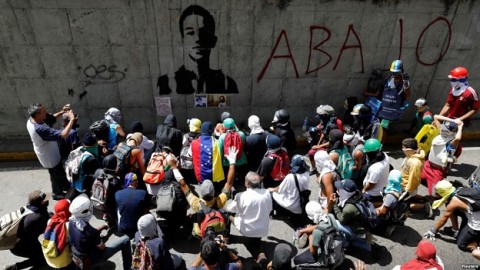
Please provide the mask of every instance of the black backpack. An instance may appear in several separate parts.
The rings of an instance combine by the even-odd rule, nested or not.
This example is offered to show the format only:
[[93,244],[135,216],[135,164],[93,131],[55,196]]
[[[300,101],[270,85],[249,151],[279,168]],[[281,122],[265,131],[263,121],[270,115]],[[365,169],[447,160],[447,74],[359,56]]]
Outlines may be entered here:
[[98,120],[100,121],[96,121],[89,127],[90,131],[94,133],[96,137],[100,140],[103,140],[108,142],[110,129],[108,123],[104,120]]
[[475,188],[467,188],[463,187],[465,188],[459,188],[456,194],[458,198],[466,200],[471,207],[474,212],[479,211],[480,211],[480,190],[479,190]]
[[131,165],[130,162],[131,151],[137,147],[132,147],[127,145],[126,143],[121,143],[116,149],[113,154],[117,159],[117,163],[116,174],[122,179],[124,179],[124,177],[130,170]]
[[343,238],[336,226],[336,221],[332,214],[328,214],[328,222],[322,221],[318,223],[316,230],[319,230],[323,232],[319,245],[318,261],[315,262],[308,249],[302,254],[294,258],[294,262],[297,266],[297,269],[333,269],[341,265],[345,259],[345,255],[343,245]]
[[365,197],[360,200],[361,201],[354,202],[347,200],[347,202],[354,204],[360,212],[364,226],[368,228],[373,229],[377,227],[380,222],[376,212],[376,209],[372,202],[365,199]]
[[[406,220],[410,214],[410,202],[407,200],[403,199],[398,201],[393,205],[392,206],[387,213],[386,220],[394,224],[396,224],[403,225]],[[394,195],[398,200],[398,195],[394,194],[391,195]]]

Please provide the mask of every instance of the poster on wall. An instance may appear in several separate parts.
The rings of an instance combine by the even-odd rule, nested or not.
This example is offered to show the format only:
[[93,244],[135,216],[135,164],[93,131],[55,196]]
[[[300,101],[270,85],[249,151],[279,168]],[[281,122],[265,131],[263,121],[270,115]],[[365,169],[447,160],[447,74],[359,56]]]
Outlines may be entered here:
[[211,94],[207,95],[200,95],[196,94],[198,95],[194,95],[194,101],[195,107],[216,108],[223,108],[230,107],[231,100],[228,95],[215,95]]
[[171,101],[170,97],[155,97],[155,103],[158,117],[159,116],[166,116],[170,114],[172,114],[172,110]]
[[197,96],[203,94],[238,94],[238,89],[235,80],[225,74],[219,69],[215,69],[210,66],[210,56],[211,52],[217,45],[218,38],[215,33],[215,20],[211,13],[206,9],[197,5],[191,5],[184,9],[179,19],[179,28],[179,32],[171,34],[181,37],[184,60],[181,66],[177,67],[173,74],[164,74],[160,75],[157,81],[157,89],[160,96],[175,94],[183,94],[181,95],[195,94],[195,107],[207,107],[207,96]]

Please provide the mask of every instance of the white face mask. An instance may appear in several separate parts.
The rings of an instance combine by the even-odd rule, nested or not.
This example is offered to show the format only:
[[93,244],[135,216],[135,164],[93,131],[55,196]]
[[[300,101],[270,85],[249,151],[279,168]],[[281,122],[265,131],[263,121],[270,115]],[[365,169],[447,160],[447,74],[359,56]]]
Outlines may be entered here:
[[453,91],[452,92],[453,96],[459,96],[465,91],[468,86],[469,85],[465,82],[463,83],[458,81],[456,82],[450,82],[452,87],[453,87]]

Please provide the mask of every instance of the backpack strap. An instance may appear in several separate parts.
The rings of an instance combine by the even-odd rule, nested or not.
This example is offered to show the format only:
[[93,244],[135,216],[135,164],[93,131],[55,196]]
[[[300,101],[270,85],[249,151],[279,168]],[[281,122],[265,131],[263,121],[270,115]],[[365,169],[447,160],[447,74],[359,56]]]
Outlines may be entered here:
[[298,189],[299,193],[301,193],[301,191],[299,185],[298,179],[296,174],[293,174],[295,181],[296,188]]

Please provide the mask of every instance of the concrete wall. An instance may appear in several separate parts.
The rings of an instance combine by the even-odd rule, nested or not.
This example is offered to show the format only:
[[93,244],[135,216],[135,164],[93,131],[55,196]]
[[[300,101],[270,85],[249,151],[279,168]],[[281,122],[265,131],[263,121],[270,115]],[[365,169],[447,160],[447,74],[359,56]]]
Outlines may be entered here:
[[[453,67],[463,65],[470,69],[470,85],[479,87],[479,59],[480,5],[478,1],[442,1],[438,0],[410,1],[376,0],[362,1],[266,0],[204,1],[154,0],[0,0],[0,137],[25,136],[26,107],[30,104],[38,101],[54,112],[68,102],[80,116],[80,125],[83,133],[91,122],[101,118],[108,107],[115,106],[122,110],[127,128],[132,121],[141,119],[148,133],[152,133],[163,118],[156,113],[154,98],[159,96],[157,81],[161,74],[172,74],[187,61],[178,25],[181,12],[192,3],[201,6],[210,12],[215,21],[217,41],[210,55],[210,68],[221,70],[236,82],[238,94],[227,95],[230,104],[229,111],[243,124],[251,113],[259,115],[265,125],[272,117],[275,110],[284,106],[291,112],[293,125],[300,126],[305,115],[313,113],[319,104],[332,104],[341,113],[344,99],[348,96],[360,97],[372,69],[378,67],[388,67],[392,60],[400,57],[412,81],[412,103],[419,97],[427,97],[433,110],[438,112],[446,99],[449,87],[446,76]],[[173,111],[182,127],[188,116],[196,116],[204,120],[218,120],[222,108],[195,108],[193,94],[178,94],[174,91],[170,95]],[[410,119],[414,112],[411,108],[403,119]]]

